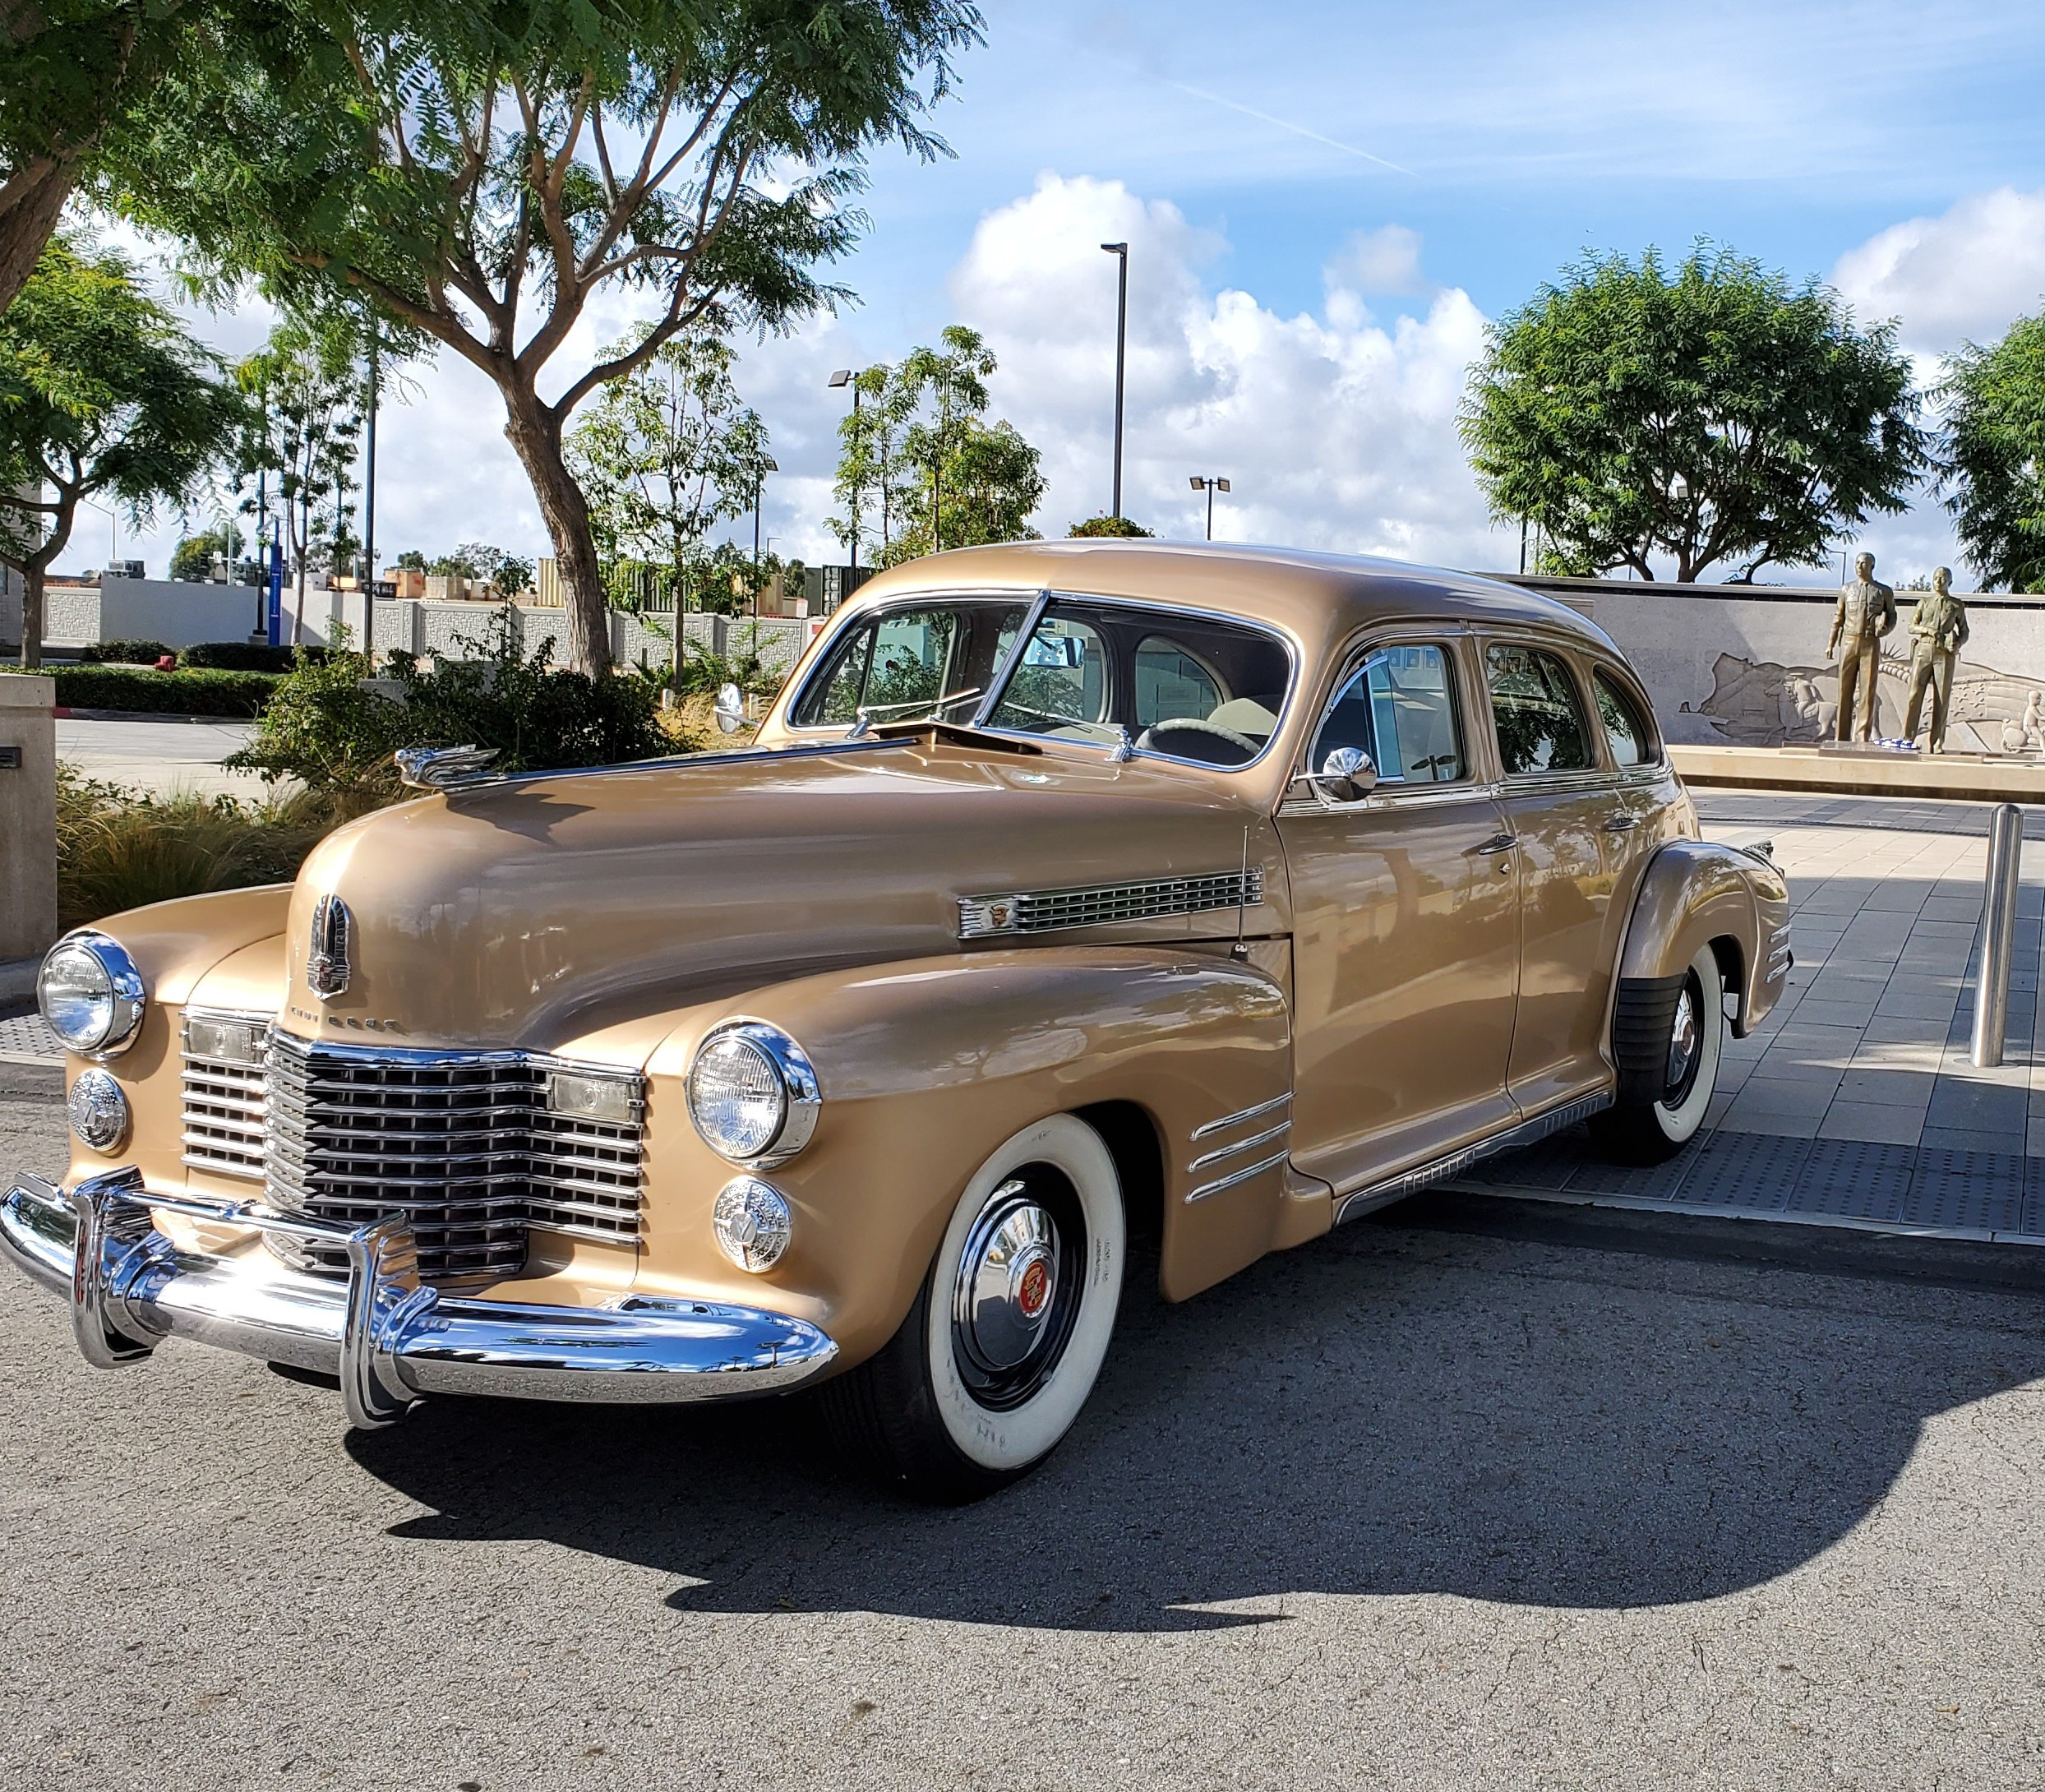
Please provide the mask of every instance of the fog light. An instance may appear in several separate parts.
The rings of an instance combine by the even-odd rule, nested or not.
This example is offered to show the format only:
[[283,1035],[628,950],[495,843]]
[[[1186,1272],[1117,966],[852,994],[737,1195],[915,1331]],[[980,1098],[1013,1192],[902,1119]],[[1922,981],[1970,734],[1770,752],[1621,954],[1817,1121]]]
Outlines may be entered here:
[[615,1125],[631,1125],[637,1121],[639,1108],[636,1078],[556,1070],[549,1075],[547,1097],[550,1111]]
[[751,1176],[741,1176],[727,1184],[717,1197],[712,1221],[719,1246],[738,1268],[756,1274],[771,1268],[784,1254],[792,1235],[792,1214],[786,1199],[770,1185]]
[[131,1115],[127,1098],[115,1079],[104,1069],[88,1069],[75,1081],[67,1104],[70,1125],[76,1137],[88,1147],[104,1154],[115,1151],[127,1137]]

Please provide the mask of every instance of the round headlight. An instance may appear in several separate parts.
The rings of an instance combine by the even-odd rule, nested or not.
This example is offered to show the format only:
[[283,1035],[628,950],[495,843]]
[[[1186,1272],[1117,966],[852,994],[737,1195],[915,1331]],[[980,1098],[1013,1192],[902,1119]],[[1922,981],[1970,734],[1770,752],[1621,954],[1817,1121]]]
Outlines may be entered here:
[[95,1068],[85,1070],[76,1079],[67,1103],[69,1122],[76,1137],[90,1148],[105,1154],[115,1151],[127,1136],[130,1121],[129,1105],[119,1085],[107,1071]]
[[732,1180],[720,1193],[713,1208],[713,1226],[719,1246],[734,1265],[756,1274],[771,1268],[784,1254],[792,1235],[792,1215],[786,1199],[769,1184],[750,1175]]
[[687,1090],[690,1117],[702,1137],[716,1152],[736,1162],[767,1166],[782,1162],[804,1148],[814,1130],[821,1100],[815,1070],[798,1045],[780,1029],[757,1022],[737,1022],[718,1028],[704,1039],[689,1071]]
[[62,1045],[79,1054],[113,1054],[127,1048],[139,1032],[146,1001],[141,977],[129,954],[113,940],[95,932],[80,932],[61,940],[45,958],[38,980],[38,1004],[44,1018]]

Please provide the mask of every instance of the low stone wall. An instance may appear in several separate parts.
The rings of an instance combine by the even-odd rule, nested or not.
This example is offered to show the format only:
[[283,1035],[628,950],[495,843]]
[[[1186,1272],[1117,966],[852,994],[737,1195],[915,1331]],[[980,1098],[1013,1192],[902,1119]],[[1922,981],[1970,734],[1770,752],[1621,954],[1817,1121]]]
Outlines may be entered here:
[[[415,654],[435,654],[455,660],[474,656],[473,645],[491,640],[500,606],[402,599],[376,603],[372,637],[376,652],[395,650]],[[735,618],[690,612],[683,618],[686,651],[740,657],[755,653],[772,677],[783,677],[811,637],[813,625],[804,619]],[[673,661],[672,614],[612,612],[610,616],[612,653],[616,663],[662,669]],[[551,661],[561,663],[567,626],[566,612],[557,606],[515,606],[519,645],[529,653],[545,640],[553,643]]]
[[48,677],[17,675],[0,677],[0,963],[39,955],[53,941],[57,922],[54,681]]
[[[1510,580],[1557,597],[1604,627],[1627,654],[1648,687],[1666,737],[1673,743],[1759,746],[1815,742],[1834,732],[1839,696],[1838,669],[1825,658],[1838,589],[1682,584],[1529,578]],[[1955,669],[1949,749],[2000,755],[2022,749],[2020,723],[2031,693],[2045,690],[2045,597],[1959,593],[1966,604],[1971,637]],[[1907,712],[1911,620],[1917,593],[1898,591],[1899,626],[1884,643],[1876,729],[1884,737],[1900,737]]]

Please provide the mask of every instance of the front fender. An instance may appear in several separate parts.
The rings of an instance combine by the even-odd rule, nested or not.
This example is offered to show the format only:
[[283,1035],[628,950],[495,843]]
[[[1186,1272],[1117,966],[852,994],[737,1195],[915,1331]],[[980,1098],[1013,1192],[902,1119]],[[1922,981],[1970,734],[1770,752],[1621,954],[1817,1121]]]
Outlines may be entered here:
[[1744,1037],[1770,1012],[1787,982],[1789,897],[1780,869],[1758,854],[1712,842],[1685,839],[1670,842],[1658,849],[1642,877],[1623,949],[1616,1000],[1623,1009],[1629,983],[1636,988],[1678,977],[1703,946],[1713,945],[1738,1006],[1732,1024],[1736,1037]]
[[[1167,949],[1040,947],[949,956],[824,973],[773,986],[682,1014],[647,1062],[649,1140],[644,1253],[635,1286],[764,1300],[820,1326],[839,1344],[847,1366],[873,1353],[899,1326],[928,1268],[960,1192],[995,1148],[1036,1119],[1107,1103],[1153,1134],[1162,1170],[1161,1286],[1168,1298],[1182,1299],[1249,1263],[1299,1228],[1284,1164],[1292,1061],[1289,1011],[1279,984],[1259,971],[1221,958]],[[815,1067],[824,1102],[815,1136],[798,1156],[764,1174],[788,1199],[796,1222],[787,1254],[764,1277],[736,1272],[717,1249],[709,1221],[717,1192],[741,1170],[709,1151],[688,1120],[684,1078],[699,1041],[715,1025],[740,1016],[774,1023],[799,1041]],[[1212,1122],[1261,1106],[1260,1116],[1194,1138]],[[1189,1200],[1199,1189],[1269,1159],[1269,1166]],[[1263,1144],[1231,1149],[1269,1131]]]

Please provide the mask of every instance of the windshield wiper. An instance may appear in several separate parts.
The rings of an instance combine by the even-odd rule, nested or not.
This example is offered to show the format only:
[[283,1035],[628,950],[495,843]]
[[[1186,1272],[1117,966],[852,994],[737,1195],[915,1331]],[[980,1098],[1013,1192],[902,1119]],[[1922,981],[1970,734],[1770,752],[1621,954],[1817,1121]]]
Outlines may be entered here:
[[[934,700],[912,700],[902,703],[879,705],[861,705],[856,709],[855,724],[846,737],[848,741],[864,738],[871,732],[875,718],[888,712],[924,709],[930,713],[927,719],[935,718],[945,708],[984,695],[983,687],[974,687]],[[889,724],[914,719],[907,716],[888,715]]]

